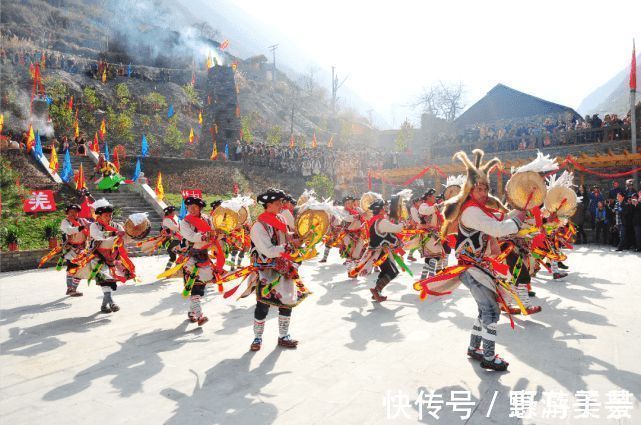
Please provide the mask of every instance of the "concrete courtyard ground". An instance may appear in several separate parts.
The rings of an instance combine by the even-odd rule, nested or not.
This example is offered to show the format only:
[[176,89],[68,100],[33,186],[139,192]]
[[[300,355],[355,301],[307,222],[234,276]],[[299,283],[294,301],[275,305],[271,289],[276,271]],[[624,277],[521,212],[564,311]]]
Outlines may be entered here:
[[[159,282],[154,277],[164,267],[165,257],[135,258],[142,282],[120,287],[114,296],[122,311],[111,314],[98,313],[102,295],[98,287],[82,284],[83,298],[65,298],[64,274],[51,269],[0,274],[0,421],[7,424],[263,424],[385,424],[389,423],[484,424],[641,423],[641,255],[631,253],[613,253],[608,247],[580,246],[569,256],[570,276],[555,282],[544,272],[533,284],[543,311],[529,318],[516,317],[513,331],[505,315],[499,323],[497,351],[511,363],[507,374],[485,371],[464,355],[476,306],[464,286],[450,296],[420,302],[406,273],[388,287],[389,302],[372,304],[369,291],[376,277],[349,280],[334,251],[327,265],[313,260],[301,267],[302,277],[314,294],[294,310],[290,332],[301,341],[298,350],[286,351],[276,347],[277,313],[273,308],[268,318],[262,351],[250,353],[254,298],[228,303],[212,287],[203,307],[210,320],[202,329],[186,321],[187,301],[180,296],[181,281],[175,279]],[[517,411],[525,406],[535,406],[530,411]],[[594,417],[587,419],[577,417],[589,413]],[[420,264],[411,266],[419,274]],[[591,397],[588,411],[585,397]]]

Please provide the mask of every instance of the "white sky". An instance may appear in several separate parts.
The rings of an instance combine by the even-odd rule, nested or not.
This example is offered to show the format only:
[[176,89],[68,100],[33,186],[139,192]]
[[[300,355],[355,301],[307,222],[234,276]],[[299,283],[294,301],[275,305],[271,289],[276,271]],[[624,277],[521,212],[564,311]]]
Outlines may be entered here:
[[[449,1],[275,0],[235,0],[236,4],[262,21],[274,26],[301,46],[320,64],[328,68],[334,65],[344,74],[349,74],[348,85],[396,127],[412,112],[403,107],[414,100],[425,86],[437,81],[462,82],[466,89],[466,107],[471,105],[499,82],[545,99],[576,108],[584,97],[630,63],[633,37],[637,41],[637,53],[641,47],[641,1],[602,0],[598,1]],[[289,43],[287,39],[274,41],[283,45]]]

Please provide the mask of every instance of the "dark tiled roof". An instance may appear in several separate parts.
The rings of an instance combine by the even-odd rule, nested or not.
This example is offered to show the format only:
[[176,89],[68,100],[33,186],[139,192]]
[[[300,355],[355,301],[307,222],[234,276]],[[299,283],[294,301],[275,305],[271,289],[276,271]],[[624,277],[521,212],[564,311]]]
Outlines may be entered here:
[[499,120],[524,118],[532,116],[536,116],[560,114],[567,112],[573,114],[575,118],[581,118],[579,114],[571,108],[551,102],[516,90],[502,84],[498,84],[481,99],[473,105],[455,120],[455,125],[460,128],[473,125],[479,123],[491,123]]

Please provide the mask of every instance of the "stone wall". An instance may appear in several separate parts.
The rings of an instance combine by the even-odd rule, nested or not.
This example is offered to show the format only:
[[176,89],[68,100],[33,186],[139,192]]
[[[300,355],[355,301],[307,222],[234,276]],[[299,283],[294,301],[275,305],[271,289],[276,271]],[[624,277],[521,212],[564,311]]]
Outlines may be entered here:
[[[49,249],[45,249],[41,250],[20,251],[10,252],[0,252],[0,272],[16,271],[21,270],[25,270],[37,268],[39,262],[42,257],[50,251]],[[55,258],[46,263],[43,267],[51,267],[55,266],[58,259],[56,256]]]

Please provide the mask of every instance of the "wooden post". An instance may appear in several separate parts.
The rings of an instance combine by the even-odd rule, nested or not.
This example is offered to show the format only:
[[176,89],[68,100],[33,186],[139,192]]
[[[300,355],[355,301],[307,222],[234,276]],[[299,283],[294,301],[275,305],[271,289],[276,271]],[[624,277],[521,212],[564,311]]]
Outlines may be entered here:
[[497,173],[497,183],[498,195],[499,199],[502,199],[504,194],[503,179],[503,174],[501,169],[497,165],[496,169]]

